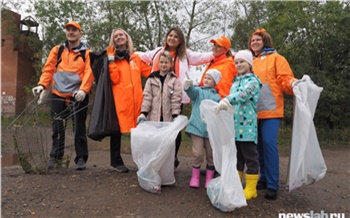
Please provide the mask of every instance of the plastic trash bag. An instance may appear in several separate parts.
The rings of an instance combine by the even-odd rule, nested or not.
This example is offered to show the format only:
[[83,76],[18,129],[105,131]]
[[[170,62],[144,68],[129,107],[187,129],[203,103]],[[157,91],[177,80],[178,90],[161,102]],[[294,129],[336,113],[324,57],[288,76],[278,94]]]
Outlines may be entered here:
[[304,75],[301,83],[294,87],[293,90],[295,97],[295,107],[293,123],[291,153],[289,161],[289,172],[288,177],[289,191],[294,190],[304,185],[309,185],[321,179],[325,176],[327,169],[318,141],[313,120],[314,115],[318,100],[323,88],[319,87],[313,83],[309,76]]
[[216,112],[215,110],[218,105],[219,104],[211,100],[203,100],[200,105],[201,118],[206,122],[210,141],[213,152],[213,159],[216,170],[220,173],[220,176],[210,181],[207,188],[207,194],[212,204],[221,211],[228,212],[232,211],[237,208],[247,205],[242,186],[236,166],[237,160],[237,151],[235,143],[235,136],[233,110]]
[[139,183],[142,188],[152,193],[161,193],[161,185],[175,185],[174,167],[175,145],[175,140],[178,134],[188,123],[188,117],[180,115],[171,122],[158,122],[146,121],[141,123],[135,128],[131,128],[131,145],[132,157],[138,168],[137,174]]
[[115,107],[109,70],[108,69],[108,60],[104,50],[103,52],[90,53],[91,63],[96,83],[97,83],[96,91],[88,129],[88,137],[94,140],[100,141],[107,136],[110,136],[115,133],[120,131],[119,126],[118,120]]

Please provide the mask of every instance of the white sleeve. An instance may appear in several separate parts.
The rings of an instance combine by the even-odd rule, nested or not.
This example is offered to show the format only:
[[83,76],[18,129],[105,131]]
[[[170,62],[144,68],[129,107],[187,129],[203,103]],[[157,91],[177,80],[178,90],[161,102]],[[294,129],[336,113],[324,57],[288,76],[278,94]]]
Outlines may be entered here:
[[201,65],[207,63],[213,59],[215,57],[212,54],[212,52],[195,52],[191,50],[187,49],[187,54],[188,64],[196,66],[197,65]]
[[157,53],[162,49],[164,48],[162,47],[158,47],[155,49],[150,51],[142,52],[137,52],[137,55],[138,53],[140,57],[142,61],[143,61],[148,64],[151,63],[152,63],[153,59],[156,54]]

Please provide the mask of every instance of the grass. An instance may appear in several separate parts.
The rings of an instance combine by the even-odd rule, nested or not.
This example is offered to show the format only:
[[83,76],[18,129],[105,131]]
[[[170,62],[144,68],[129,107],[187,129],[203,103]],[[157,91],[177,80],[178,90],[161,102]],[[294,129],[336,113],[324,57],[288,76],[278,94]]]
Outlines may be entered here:
[[[317,128],[316,130],[320,146],[324,148],[340,146],[350,146],[350,129],[335,129],[331,130],[327,128]],[[279,130],[278,141],[278,147],[281,154],[288,156],[290,152],[291,139],[292,135],[292,127],[286,126],[282,124]],[[182,141],[179,153],[180,156],[192,157],[192,150],[190,138],[185,134],[183,129],[182,134]],[[89,147],[89,150],[109,150],[109,136],[100,142],[89,139],[88,143]],[[130,134],[123,134],[122,139],[122,152],[124,153],[131,154],[130,139]],[[39,111],[39,117],[43,124],[47,125],[51,125],[51,119],[49,114],[44,112]],[[1,116],[1,127],[8,127],[15,118],[15,116],[9,117]],[[6,146],[14,146],[9,143],[2,140],[1,147],[2,149]],[[189,113],[191,107],[184,107],[184,114]],[[88,125],[88,119],[87,120],[87,127]]]
[[[321,128],[316,130],[319,142],[321,148],[327,148],[341,146],[350,146],[350,129],[338,130],[332,130]],[[282,126],[279,130],[278,141],[278,145],[279,153],[283,156],[289,156],[291,143],[292,131],[292,127],[286,127]],[[181,146],[179,151],[179,155],[181,156],[192,157],[192,150],[190,138],[185,134],[183,129],[182,134],[182,141]],[[89,139],[89,150],[109,150],[109,136],[101,142],[96,142]],[[122,139],[122,153],[131,154],[130,138],[130,134],[123,134]]]

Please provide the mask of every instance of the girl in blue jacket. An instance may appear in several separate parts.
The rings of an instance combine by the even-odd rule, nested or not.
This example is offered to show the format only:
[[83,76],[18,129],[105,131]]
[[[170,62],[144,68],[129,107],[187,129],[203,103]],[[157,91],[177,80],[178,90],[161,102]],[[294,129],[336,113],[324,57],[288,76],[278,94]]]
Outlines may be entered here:
[[200,167],[203,162],[204,158],[204,154],[203,150],[205,149],[206,153],[206,158],[207,166],[206,175],[205,188],[207,188],[209,182],[214,176],[215,168],[214,168],[212,151],[210,143],[208,138],[208,134],[206,125],[200,117],[200,111],[199,107],[202,100],[209,99],[218,102],[222,99],[217,92],[213,87],[219,82],[221,78],[221,74],[218,70],[214,69],[209,69],[206,73],[204,77],[204,85],[199,87],[193,87],[193,80],[185,80],[183,86],[185,91],[191,100],[192,104],[192,110],[189,122],[185,132],[189,134],[191,138],[192,144],[192,149],[194,158],[192,170],[192,174],[189,186],[193,188],[199,188],[200,184]]
[[236,130],[235,139],[237,150],[237,169],[242,180],[244,167],[246,164],[247,168],[245,177],[246,181],[246,186],[244,190],[244,193],[247,200],[258,197],[256,187],[259,177],[259,158],[257,148],[257,104],[260,94],[261,82],[258,77],[252,73],[253,59],[252,53],[247,50],[241,50],[236,54],[234,59],[238,75],[231,87],[230,94],[219,102],[218,110],[226,110],[233,105],[235,110],[234,114],[235,132]]

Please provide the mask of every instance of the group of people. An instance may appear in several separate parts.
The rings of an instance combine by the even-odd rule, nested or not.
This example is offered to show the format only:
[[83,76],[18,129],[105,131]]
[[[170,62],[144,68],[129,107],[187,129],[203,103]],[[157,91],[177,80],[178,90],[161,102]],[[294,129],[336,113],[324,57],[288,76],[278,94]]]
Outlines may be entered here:
[[[110,163],[113,169],[121,173],[126,173],[130,170],[125,165],[121,156],[121,135],[127,133],[139,123],[146,120],[153,121],[172,121],[182,113],[183,107],[191,102],[192,110],[188,125],[185,131],[191,138],[193,155],[192,174],[189,186],[193,188],[200,188],[200,169],[206,155],[206,179],[204,187],[207,188],[209,181],[214,177],[215,167],[206,125],[200,118],[199,104],[202,100],[209,99],[218,102],[217,112],[234,107],[235,135],[237,150],[237,169],[242,181],[244,174],[246,182],[244,193],[247,200],[257,197],[257,189],[267,189],[265,199],[276,199],[279,179],[279,159],[277,145],[277,134],[284,107],[283,93],[293,94],[293,87],[301,81],[295,78],[287,61],[273,47],[271,36],[263,29],[254,31],[249,40],[247,50],[241,50],[234,57],[230,49],[231,41],[225,36],[209,40],[212,44],[212,52],[202,53],[192,51],[186,47],[184,34],[179,27],[173,27],[166,33],[164,46],[145,52],[135,52],[132,39],[125,30],[118,28],[112,31],[108,47],[106,49],[107,62],[119,130],[110,135]],[[85,170],[88,157],[86,126],[87,108],[90,90],[94,81],[89,55],[91,51],[86,43],[81,42],[82,29],[78,22],[70,21],[65,26],[67,41],[63,44],[64,48],[59,56],[59,44],[52,49],[44,66],[38,85],[32,89],[34,95],[38,95],[51,84],[53,100],[51,106],[51,116],[55,116],[75,102],[79,111],[74,117],[75,129],[76,170]],[[50,170],[59,165],[64,155],[64,124],[62,120],[53,119],[52,147],[47,167]],[[202,65],[207,64],[198,86],[194,86],[188,75],[190,66]],[[178,152],[181,142],[181,131],[176,139],[174,168],[179,166]],[[143,90],[141,76],[148,77]]]

